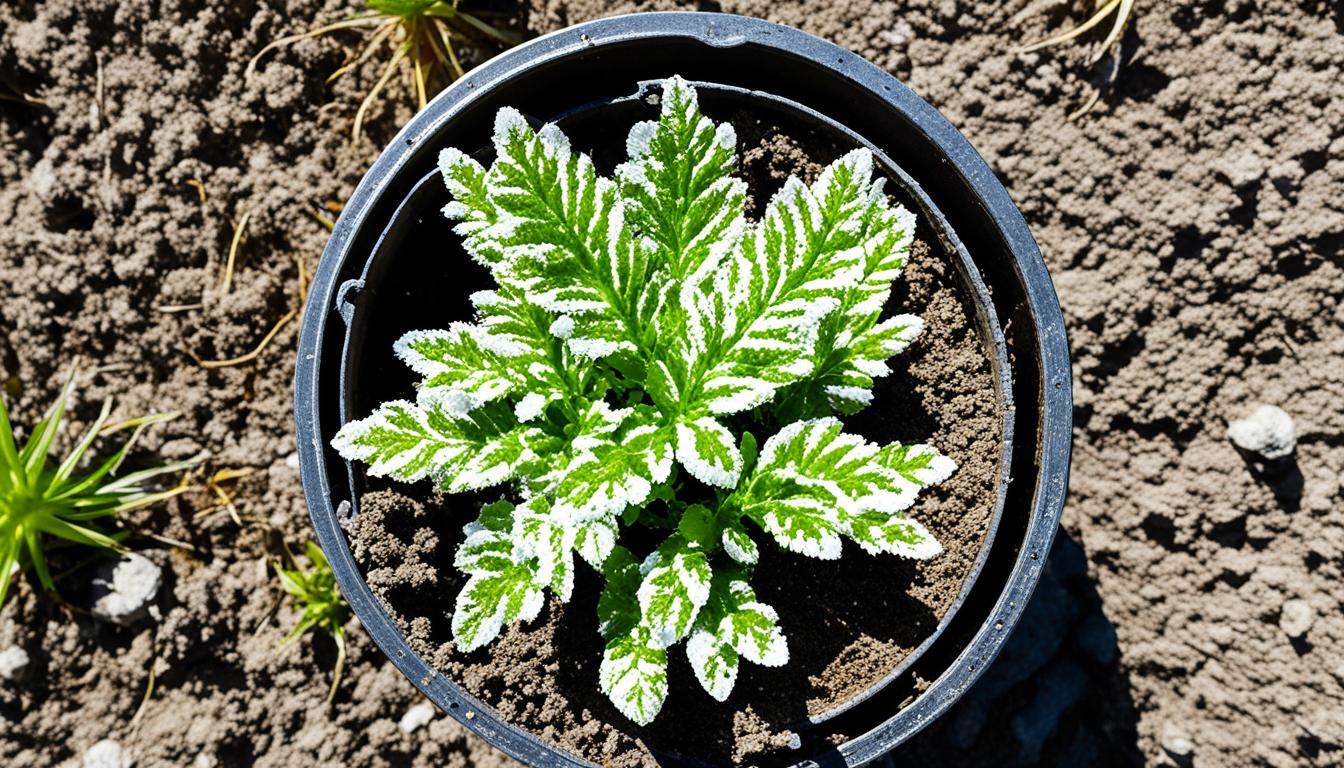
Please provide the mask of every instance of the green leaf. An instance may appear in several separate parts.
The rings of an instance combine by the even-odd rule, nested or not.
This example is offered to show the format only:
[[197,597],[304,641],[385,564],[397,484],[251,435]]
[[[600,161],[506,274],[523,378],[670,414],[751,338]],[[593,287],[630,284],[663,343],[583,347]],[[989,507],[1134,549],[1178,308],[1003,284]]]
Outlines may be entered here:
[[404,334],[393,346],[397,356],[424,379],[419,391],[418,401],[422,406],[431,401],[441,402],[447,412],[464,414],[486,403],[497,400],[519,389],[527,383],[521,368],[505,358],[525,356],[530,350],[526,346],[492,337],[484,328],[456,322],[446,330],[417,331]]
[[600,597],[597,608],[600,634],[609,640],[629,634],[641,621],[637,593],[642,579],[639,563],[625,547],[615,546],[601,568],[606,582]]
[[554,471],[557,480],[554,490],[556,515],[577,520],[616,518],[630,506],[642,505],[648,498],[654,486],[667,480],[671,470],[673,454],[671,430],[658,426],[655,414],[647,408],[613,409],[600,400],[589,407],[579,424],[579,433],[571,440],[569,458]]
[[735,486],[741,473],[742,458],[732,433],[713,417],[703,416],[697,419],[679,421],[676,426],[676,456],[679,462],[692,476],[709,485],[730,488]]
[[346,424],[333,439],[333,446],[344,458],[366,462],[371,476],[388,476],[408,482],[430,477],[451,493],[485,488],[513,479],[522,465],[536,458],[538,448],[552,449],[551,441],[538,429],[519,425],[511,413],[497,407],[482,407],[467,413],[449,413],[439,402],[431,402],[426,408],[406,401],[394,401],[382,405],[371,417]]
[[637,593],[643,623],[651,630],[652,641],[664,648],[682,639],[689,632],[699,610],[708,598],[711,574],[706,554],[678,535],[670,538],[641,564],[642,580]]
[[759,552],[757,546],[741,523],[736,520],[732,520],[724,527],[721,537],[721,543],[726,553],[734,560],[740,563],[748,565],[756,563],[759,558]]
[[955,468],[953,462],[927,446],[892,445],[880,448],[857,436],[843,433],[841,423],[832,417],[790,424],[766,442],[754,471],[732,500],[733,507],[748,515],[788,550],[830,560],[840,555],[842,534],[849,536],[870,552],[882,551],[922,559],[936,555],[942,548],[926,529],[903,515],[921,487],[943,481]]
[[[554,330],[573,354],[593,360],[623,351],[637,352],[642,341],[641,312],[657,299],[656,283],[646,254],[636,246],[624,221],[624,205],[613,182],[597,175],[588,156],[572,151],[567,138],[552,124],[534,133],[519,112],[506,107],[497,114],[494,139],[496,159],[484,178],[488,204],[473,209],[474,196],[459,201],[463,206],[445,209],[450,216],[494,221],[472,233],[477,252],[500,256],[492,265],[499,283],[525,291],[531,303],[569,319]],[[461,153],[440,156],[446,175],[474,176],[475,170]]]
[[627,204],[627,223],[645,236],[646,246],[655,252],[651,260],[666,267],[675,281],[680,281],[708,263],[716,263],[732,250],[745,227],[743,218],[746,184],[730,175],[735,164],[736,133],[730,123],[715,124],[699,112],[696,90],[676,75],[664,83],[659,121],[638,123],[631,129],[627,142],[628,161],[615,171]]
[[754,592],[745,581],[729,576],[719,576],[714,579],[710,597],[696,624],[687,645],[687,654],[697,678],[708,693],[720,702],[726,700],[735,682],[740,657],[764,666],[781,666],[787,663],[789,656],[787,643],[778,624],[778,615],[773,608],[757,601]]
[[667,694],[667,651],[655,642],[650,629],[638,624],[627,634],[620,635],[608,641],[599,670],[599,681],[601,689],[611,700],[620,712],[639,725],[648,725],[660,710]]
[[467,537],[456,554],[455,566],[471,577],[458,595],[452,621],[453,635],[459,651],[468,652],[481,647],[495,638],[506,624],[518,621],[530,621],[538,615],[545,602],[535,564],[523,556],[509,534],[491,529],[479,522],[466,526]]

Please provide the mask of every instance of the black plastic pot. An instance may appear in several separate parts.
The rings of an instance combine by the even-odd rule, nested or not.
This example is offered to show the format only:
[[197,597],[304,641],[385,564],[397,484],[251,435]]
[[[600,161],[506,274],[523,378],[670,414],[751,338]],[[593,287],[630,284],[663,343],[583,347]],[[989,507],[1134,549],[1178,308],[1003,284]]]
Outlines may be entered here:
[[[703,104],[741,104],[846,144],[869,146],[898,194],[920,217],[921,225],[954,259],[986,349],[991,349],[1004,413],[1000,492],[983,550],[958,599],[931,636],[886,679],[843,707],[813,719],[832,733],[853,734],[843,746],[812,749],[804,723],[799,761],[858,765],[906,740],[957,700],[998,652],[1038,579],[1064,503],[1071,435],[1070,368],[1060,309],[1041,257],[1021,216],[981,158],[951,125],[898,81],[850,52],[790,28],[754,19],[709,13],[652,13],[594,21],[532,41],[485,64],[439,96],[404,129],[374,165],[344,209],[310,288],[296,371],[296,417],[304,488],[317,534],[348,600],[379,647],[436,704],[511,756],[536,765],[590,765],[499,719],[454,682],[436,675],[369,591],[341,529],[341,518],[356,513],[362,475],[329,449],[330,438],[345,421],[398,394],[393,383],[407,380],[388,355],[363,354],[366,349],[387,351],[396,335],[413,328],[438,327],[469,312],[466,295],[481,286],[453,274],[431,279],[435,248],[406,245],[453,241],[449,225],[438,213],[446,195],[433,167],[440,148],[482,146],[497,108],[510,105],[541,121],[557,122],[574,138],[604,123],[625,126],[649,117],[646,91],[674,72],[696,82]],[[396,304],[398,323],[375,322],[380,296],[384,308]],[[934,682],[920,693],[915,677]]]

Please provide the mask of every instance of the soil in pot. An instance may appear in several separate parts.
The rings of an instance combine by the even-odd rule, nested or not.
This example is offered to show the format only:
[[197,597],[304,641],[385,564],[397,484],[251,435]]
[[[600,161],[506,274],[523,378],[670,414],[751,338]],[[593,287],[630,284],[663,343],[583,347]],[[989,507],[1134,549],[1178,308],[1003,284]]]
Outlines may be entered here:
[[[642,729],[620,715],[596,686],[602,645],[594,617],[600,578],[581,567],[573,599],[566,605],[552,599],[535,623],[508,628],[491,646],[467,655],[455,652],[450,626],[454,598],[466,579],[450,566],[465,523],[473,519],[482,498],[438,495],[430,487],[369,483],[348,533],[371,587],[405,631],[413,648],[440,673],[449,676],[507,720],[570,752],[601,765],[632,766],[679,760],[714,764],[791,762],[799,758],[799,728],[808,718],[837,708],[891,673],[933,631],[955,601],[981,549],[994,508],[999,467],[1002,419],[988,349],[975,329],[970,299],[960,287],[951,255],[921,226],[904,276],[898,283],[888,310],[912,312],[924,317],[927,329],[913,347],[891,361],[893,374],[879,381],[873,406],[846,420],[847,428],[876,441],[930,442],[953,458],[960,468],[946,483],[923,494],[912,512],[943,542],[945,553],[921,564],[888,556],[872,557],[849,543],[839,561],[821,561],[788,553],[766,543],[753,583],[761,600],[776,607],[790,644],[790,663],[781,669],[744,664],[729,701],[719,705],[700,689],[681,650],[671,653],[670,694],[655,723]],[[740,171],[749,184],[748,214],[754,216],[791,173],[809,181],[848,147],[829,146],[815,137],[793,137],[747,113],[727,115],[738,131]],[[844,740],[821,725],[805,734],[808,740]],[[458,252],[450,270],[478,269]],[[391,356],[390,348],[368,353]]]

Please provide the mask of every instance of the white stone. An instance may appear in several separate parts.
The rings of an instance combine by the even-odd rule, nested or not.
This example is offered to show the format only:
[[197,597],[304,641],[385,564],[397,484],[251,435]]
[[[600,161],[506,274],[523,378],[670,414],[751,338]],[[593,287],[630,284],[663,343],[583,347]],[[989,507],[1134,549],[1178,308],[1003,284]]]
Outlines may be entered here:
[[1166,722],[1163,727],[1161,742],[1163,750],[1173,759],[1182,765],[1191,759],[1195,749],[1193,742],[1187,733],[1179,726],[1171,722]]
[[1237,447],[1260,455],[1266,459],[1278,459],[1290,455],[1295,448],[1296,436],[1292,418],[1280,408],[1270,405],[1262,405],[1254,411],[1248,419],[1231,421],[1228,427],[1228,436]]
[[162,582],[162,571],[159,566],[143,556],[135,553],[123,553],[118,560],[100,567],[93,581],[95,600],[90,610],[96,617],[115,624],[129,625],[148,615]]
[[1299,599],[1293,599],[1283,602],[1279,619],[1279,626],[1286,635],[1291,638],[1299,638],[1305,636],[1311,628],[1314,622],[1314,611],[1306,601]]
[[16,680],[24,671],[30,662],[29,654],[22,648],[15,645],[0,652],[0,677],[8,681]]
[[435,717],[435,708],[429,701],[421,701],[408,709],[398,723],[399,729],[405,733],[410,734],[429,723]]
[[82,764],[84,768],[132,768],[135,763],[134,758],[118,743],[110,739],[105,739],[96,743],[84,753]]

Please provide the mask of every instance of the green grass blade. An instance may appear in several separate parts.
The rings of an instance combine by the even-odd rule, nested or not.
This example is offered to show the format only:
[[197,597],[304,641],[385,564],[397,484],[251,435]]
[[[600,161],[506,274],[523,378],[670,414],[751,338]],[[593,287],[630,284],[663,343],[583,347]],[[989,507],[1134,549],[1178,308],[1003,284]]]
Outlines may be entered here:
[[68,479],[94,441],[101,433],[111,411],[111,400],[104,402],[99,416],[86,432],[84,436],[57,469],[48,487],[48,492],[56,490]]
[[15,487],[21,483],[20,476],[20,463],[14,439],[12,426],[9,419],[4,397],[0,394],[0,491],[5,491]]
[[92,529],[74,524],[56,517],[48,517],[40,521],[39,526],[41,530],[52,535],[72,542],[94,547],[107,549],[118,552],[125,551],[120,543],[115,539]]
[[75,374],[72,370],[59,396],[38,424],[19,455],[20,461],[24,469],[27,484],[30,488],[36,485],[46,462],[50,448],[63,420],[68,400],[74,388]]
[[3,608],[12,577],[15,573],[21,544],[20,540],[16,535],[13,539],[6,541],[0,541],[0,608]]
[[55,592],[55,585],[50,573],[42,548],[42,544],[40,539],[41,533],[35,529],[27,532],[25,537],[28,548],[30,561],[44,590],[50,592]]

